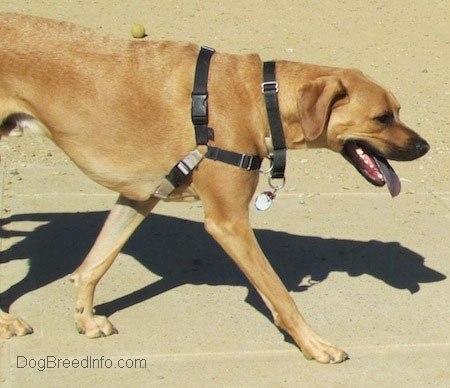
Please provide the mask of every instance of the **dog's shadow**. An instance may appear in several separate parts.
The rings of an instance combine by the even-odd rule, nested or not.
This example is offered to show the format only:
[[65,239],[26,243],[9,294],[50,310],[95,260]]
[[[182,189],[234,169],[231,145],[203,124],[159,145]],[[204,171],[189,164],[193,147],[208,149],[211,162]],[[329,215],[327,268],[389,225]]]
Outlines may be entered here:
[[[435,282],[445,279],[444,275],[425,266],[423,257],[395,242],[359,241],[301,236],[267,230],[256,230],[256,236],[280,278],[290,291],[304,291],[311,285],[325,280],[331,272],[345,272],[352,276],[367,274],[373,276],[398,289],[408,289],[412,294],[420,290],[420,283]],[[249,293],[246,302],[268,317],[268,311],[257,294],[237,267],[205,231],[202,223],[159,215],[151,215],[135,233],[122,251],[137,259],[148,269],[162,278],[158,281],[121,297],[96,307],[97,313],[108,316],[118,311],[184,284],[233,285],[248,287]],[[3,238],[10,238],[16,235],[26,237],[2,253],[2,262],[29,257],[29,271],[25,278],[0,295],[1,306],[5,311],[17,299],[23,295],[69,274],[77,268],[93,243],[107,214],[106,212],[85,213],[61,213],[16,215],[3,220],[3,224],[31,221],[45,223],[31,232],[24,233],[12,230],[8,227],[2,230]]]

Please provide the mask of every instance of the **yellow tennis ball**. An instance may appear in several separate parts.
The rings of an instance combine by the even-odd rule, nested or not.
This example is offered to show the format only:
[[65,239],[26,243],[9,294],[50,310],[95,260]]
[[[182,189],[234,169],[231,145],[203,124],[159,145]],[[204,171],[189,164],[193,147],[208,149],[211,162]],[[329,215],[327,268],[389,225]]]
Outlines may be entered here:
[[134,38],[142,38],[146,36],[145,27],[140,24],[135,24],[132,26],[131,33]]

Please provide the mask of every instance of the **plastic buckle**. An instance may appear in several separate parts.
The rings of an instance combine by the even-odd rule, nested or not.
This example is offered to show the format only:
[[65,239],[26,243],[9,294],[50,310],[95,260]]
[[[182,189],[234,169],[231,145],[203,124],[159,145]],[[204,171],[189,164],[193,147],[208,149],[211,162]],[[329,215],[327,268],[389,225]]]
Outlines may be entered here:
[[[179,161],[171,171],[165,178],[154,192],[153,196],[163,199],[167,199],[171,193],[175,190],[175,188],[181,184],[188,176],[197,166],[200,163],[204,156],[198,149],[192,151],[183,159]],[[181,180],[173,179],[175,172],[175,177],[180,174],[183,176]],[[176,173],[177,169],[179,172],[178,174]]]
[[191,171],[188,172],[190,172],[196,168],[196,167],[204,157],[202,153],[198,150],[197,149],[192,151],[182,160],[179,162],[181,163]]
[[207,117],[208,113],[207,94],[192,94],[192,104],[191,115],[192,121],[194,125],[206,125],[208,121]]
[[168,179],[164,179],[155,191],[153,195],[154,196],[161,199],[167,199],[172,192],[174,191],[175,187]]

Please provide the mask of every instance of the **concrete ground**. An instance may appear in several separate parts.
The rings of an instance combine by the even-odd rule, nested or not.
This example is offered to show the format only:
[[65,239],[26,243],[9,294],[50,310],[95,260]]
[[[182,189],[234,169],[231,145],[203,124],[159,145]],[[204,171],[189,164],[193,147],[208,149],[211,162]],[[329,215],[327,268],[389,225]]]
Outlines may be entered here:
[[[201,203],[161,204],[135,234],[98,287],[96,295],[97,312],[108,315],[121,334],[92,341],[76,333],[73,321],[74,288],[66,276],[79,265],[95,238],[105,216],[115,200],[115,195],[88,180],[49,142],[36,137],[3,139],[0,144],[2,184],[2,249],[0,281],[2,300],[34,327],[33,335],[1,342],[0,382],[9,387],[52,387],[88,385],[118,387],[311,387],[450,387],[450,302],[449,264],[450,196],[449,169],[450,90],[448,67],[450,60],[449,2],[434,0],[416,5],[406,1],[387,2],[327,1],[317,4],[305,1],[196,2],[160,2],[101,0],[95,2],[0,0],[0,11],[16,11],[74,21],[110,35],[127,38],[133,21],[145,24],[150,39],[188,40],[236,53],[259,52],[263,59],[279,58],[361,69],[389,87],[402,104],[402,119],[429,140],[432,149],[424,158],[408,163],[392,163],[402,178],[403,193],[393,201],[385,188],[373,188],[340,156],[324,150],[293,151],[288,156],[287,185],[268,212],[250,212],[258,240],[310,324],[325,338],[342,346],[352,358],[341,365],[322,365],[304,359],[299,350],[274,327],[263,304],[238,269],[203,230]],[[259,191],[268,189],[262,178]]]

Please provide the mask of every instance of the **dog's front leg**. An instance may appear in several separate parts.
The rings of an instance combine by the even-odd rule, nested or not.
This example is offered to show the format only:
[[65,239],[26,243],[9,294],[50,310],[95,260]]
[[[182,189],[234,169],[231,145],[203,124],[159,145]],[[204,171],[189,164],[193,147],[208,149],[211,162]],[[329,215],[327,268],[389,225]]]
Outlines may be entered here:
[[248,207],[252,192],[252,185],[248,185],[249,175],[246,180],[233,179],[227,184],[222,184],[214,189],[210,186],[205,188],[201,196],[203,201],[205,213],[205,226],[208,231],[242,270],[257,290],[272,313],[276,325],[288,332],[301,349],[305,357],[324,363],[339,363],[349,358],[344,351],[320,338],[304,320],[287,290],[261,250],[250,225]]
[[70,277],[76,288],[76,297],[75,318],[78,331],[91,338],[107,336],[118,332],[106,317],[94,315],[93,306],[95,288],[98,282],[110,267],[124,245],[134,231],[151,211],[159,200],[153,197],[146,201],[136,202],[120,196],[117,202],[111,211],[94,245],[81,265]]

